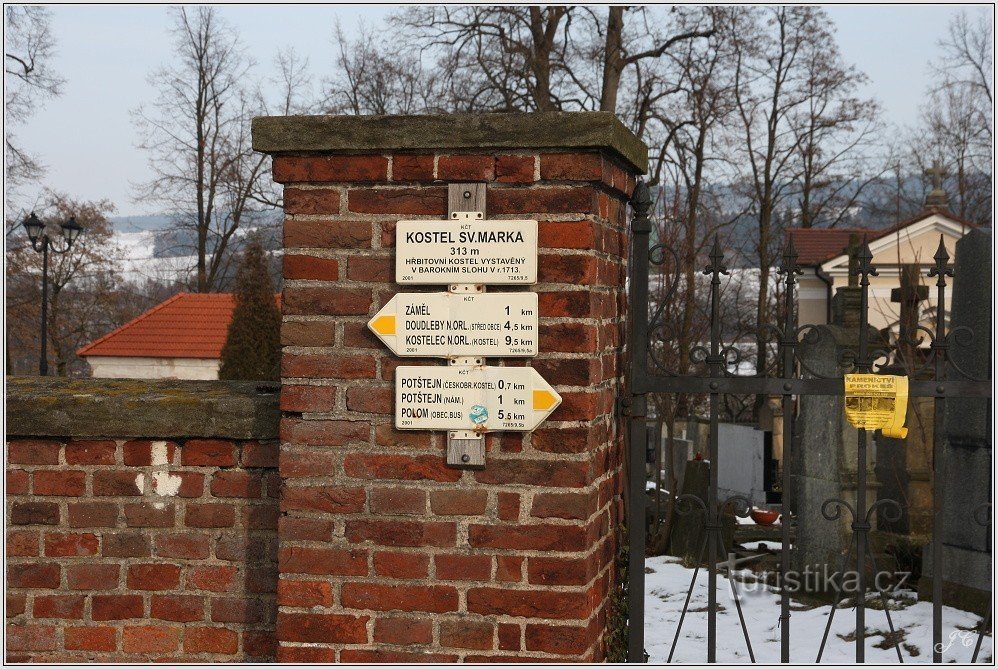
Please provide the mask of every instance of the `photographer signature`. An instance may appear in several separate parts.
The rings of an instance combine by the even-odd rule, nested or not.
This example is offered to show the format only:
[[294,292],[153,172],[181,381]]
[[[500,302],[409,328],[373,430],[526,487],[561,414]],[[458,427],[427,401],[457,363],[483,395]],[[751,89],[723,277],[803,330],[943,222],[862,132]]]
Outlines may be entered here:
[[935,645],[935,651],[942,653],[946,653],[953,645],[958,638],[962,646],[968,648],[974,644],[975,632],[971,630],[956,630],[950,633],[948,642],[944,647],[941,642]]

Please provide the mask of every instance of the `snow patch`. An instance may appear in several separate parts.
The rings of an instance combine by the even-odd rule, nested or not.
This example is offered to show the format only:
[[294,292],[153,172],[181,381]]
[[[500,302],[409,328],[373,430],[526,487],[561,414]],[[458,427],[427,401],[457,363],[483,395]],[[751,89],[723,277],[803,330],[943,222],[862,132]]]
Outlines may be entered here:
[[[666,663],[693,574],[673,557],[661,556],[646,559],[645,616],[645,641],[650,663]],[[757,662],[776,663],[780,661],[780,597],[777,591],[757,584],[736,582],[749,634]],[[932,663],[932,603],[917,600],[908,592],[895,595],[898,608],[890,611],[895,629],[903,632],[902,654],[906,663]],[[702,663],[706,658],[708,576],[702,568],[697,575],[691,600],[673,658],[673,662]],[[719,572],[717,582],[717,658],[719,662],[749,663],[749,659],[728,580]],[[813,662],[831,609],[828,605],[809,608],[803,603],[791,600],[791,661],[799,663]],[[978,635],[972,631],[981,620],[980,616],[945,605],[943,611],[943,662],[970,662]],[[848,607],[836,611],[822,662],[847,664],[855,661],[855,646],[850,640],[855,630],[855,610]],[[868,608],[866,614],[867,636],[866,661],[874,663],[898,663],[894,646],[884,642],[889,632],[883,610]],[[985,636],[979,660],[990,661],[994,654],[993,636]],[[755,580],[750,570],[740,569],[735,571],[738,579]]]

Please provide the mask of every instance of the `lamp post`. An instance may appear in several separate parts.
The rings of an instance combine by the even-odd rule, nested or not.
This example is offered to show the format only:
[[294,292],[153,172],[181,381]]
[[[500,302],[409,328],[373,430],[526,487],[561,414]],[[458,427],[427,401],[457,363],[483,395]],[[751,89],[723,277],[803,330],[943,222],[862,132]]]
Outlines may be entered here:
[[[68,252],[83,230],[73,216],[60,225],[60,235],[55,239],[48,233],[47,226],[38,219],[33,211],[23,224],[26,230],[33,249],[43,255],[42,295],[41,316],[41,345],[39,369],[40,375],[46,376],[48,371],[47,356],[47,307],[48,299],[47,280],[49,251],[59,254],[64,254]],[[62,239],[58,243],[56,239]]]

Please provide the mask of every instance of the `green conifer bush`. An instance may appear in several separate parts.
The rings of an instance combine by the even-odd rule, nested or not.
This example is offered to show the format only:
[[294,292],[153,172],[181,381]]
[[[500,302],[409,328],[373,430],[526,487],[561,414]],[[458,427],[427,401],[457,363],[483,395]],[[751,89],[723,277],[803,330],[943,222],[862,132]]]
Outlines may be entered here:
[[267,268],[266,254],[261,244],[255,241],[247,245],[236,275],[235,298],[235,307],[221,355],[219,378],[226,380],[279,380],[281,315],[275,301],[273,284]]

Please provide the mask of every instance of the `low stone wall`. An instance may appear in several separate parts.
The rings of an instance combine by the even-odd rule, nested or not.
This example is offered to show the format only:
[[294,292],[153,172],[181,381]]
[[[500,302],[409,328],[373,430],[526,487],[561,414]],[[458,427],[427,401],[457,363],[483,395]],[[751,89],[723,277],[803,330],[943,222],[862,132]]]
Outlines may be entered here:
[[7,527],[7,660],[60,663],[178,661],[199,663],[274,660],[275,652],[278,493],[277,390],[246,383],[8,378],[6,519]]

